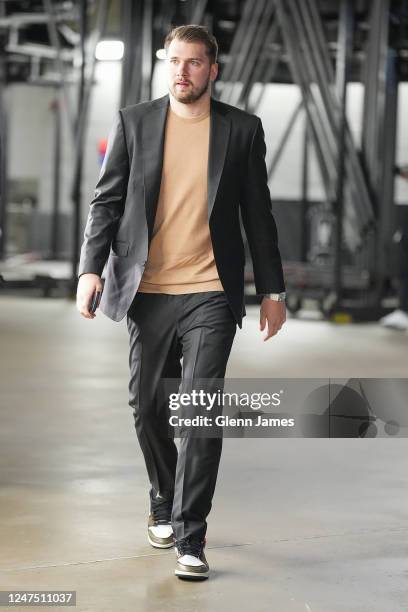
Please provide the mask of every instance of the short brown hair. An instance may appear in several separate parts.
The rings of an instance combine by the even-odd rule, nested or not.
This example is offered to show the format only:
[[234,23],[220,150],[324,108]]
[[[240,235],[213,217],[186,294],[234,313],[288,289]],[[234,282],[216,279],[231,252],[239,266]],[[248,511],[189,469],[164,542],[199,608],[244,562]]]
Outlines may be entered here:
[[173,28],[167,35],[164,42],[164,48],[167,50],[172,40],[176,38],[185,42],[198,43],[203,43],[206,48],[206,53],[209,58],[211,64],[217,62],[218,46],[216,39],[209,31],[206,26],[191,24],[188,25],[184,25]]

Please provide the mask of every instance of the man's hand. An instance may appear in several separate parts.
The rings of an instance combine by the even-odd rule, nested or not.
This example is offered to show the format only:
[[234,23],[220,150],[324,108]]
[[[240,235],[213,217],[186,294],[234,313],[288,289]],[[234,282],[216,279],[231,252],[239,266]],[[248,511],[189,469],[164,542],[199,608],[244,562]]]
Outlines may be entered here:
[[265,328],[266,321],[268,324],[268,332],[264,339],[266,341],[277,333],[281,328],[286,319],[286,307],[284,301],[276,301],[264,296],[261,303],[260,312],[260,329],[262,332]]
[[96,315],[88,310],[90,309],[92,298],[95,291],[102,291],[102,283],[99,275],[91,273],[85,273],[80,276],[77,288],[77,296],[76,300],[77,308],[81,315],[92,320]]

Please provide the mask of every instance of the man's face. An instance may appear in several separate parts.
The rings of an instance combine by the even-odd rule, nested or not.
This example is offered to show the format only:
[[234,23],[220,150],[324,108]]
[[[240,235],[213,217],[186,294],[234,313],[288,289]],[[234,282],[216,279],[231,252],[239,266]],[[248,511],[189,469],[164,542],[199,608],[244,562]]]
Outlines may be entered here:
[[218,70],[218,64],[210,64],[210,60],[206,53],[206,48],[204,44],[200,43],[188,43],[174,38],[167,50],[167,57],[166,62],[169,90],[176,100],[187,105],[193,103],[202,97],[209,89],[209,83],[215,80]]

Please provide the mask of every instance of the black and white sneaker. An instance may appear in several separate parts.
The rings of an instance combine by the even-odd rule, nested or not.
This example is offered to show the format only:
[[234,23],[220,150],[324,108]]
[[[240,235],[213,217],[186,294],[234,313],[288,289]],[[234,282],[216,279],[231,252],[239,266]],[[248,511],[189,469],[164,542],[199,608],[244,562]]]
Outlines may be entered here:
[[148,520],[148,540],[151,545],[156,548],[170,548],[174,546],[174,536],[171,522],[172,502],[164,498],[152,489],[150,492],[150,514]]
[[182,579],[202,580],[209,578],[209,566],[204,553],[204,548],[206,543],[206,539],[201,540],[191,537],[186,537],[176,542],[175,547],[177,558],[177,562],[175,571],[175,575]]

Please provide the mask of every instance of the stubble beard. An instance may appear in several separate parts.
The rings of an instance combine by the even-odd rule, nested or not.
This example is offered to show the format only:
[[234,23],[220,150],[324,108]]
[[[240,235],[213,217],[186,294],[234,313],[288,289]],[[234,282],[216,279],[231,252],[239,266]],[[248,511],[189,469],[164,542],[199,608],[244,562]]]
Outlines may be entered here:
[[178,102],[186,104],[190,104],[195,102],[198,100],[207,92],[210,80],[210,77],[208,77],[206,83],[200,88],[195,87],[189,82],[189,91],[179,91],[176,84],[170,86],[170,90],[173,96]]

